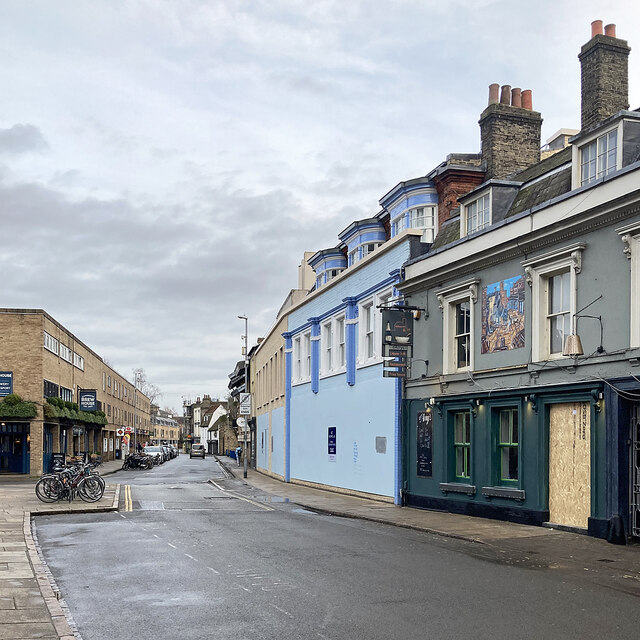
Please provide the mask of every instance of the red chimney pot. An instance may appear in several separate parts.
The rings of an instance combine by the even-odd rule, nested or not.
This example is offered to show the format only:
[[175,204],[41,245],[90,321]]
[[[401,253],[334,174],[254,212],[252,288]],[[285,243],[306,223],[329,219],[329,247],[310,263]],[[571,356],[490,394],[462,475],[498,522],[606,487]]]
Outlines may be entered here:
[[500,88],[498,83],[494,83],[489,86],[489,100],[488,104],[494,104],[499,102],[499,88]]
[[605,26],[604,31],[605,35],[611,37],[615,38],[616,36],[616,25],[614,24],[609,24]]
[[603,33],[603,21],[601,20],[596,20],[591,23],[592,33],[591,38],[595,37],[595,36]]
[[511,92],[511,105],[515,107],[522,107],[522,103],[521,88],[513,88]]
[[532,104],[532,90],[524,90],[521,95],[522,99],[522,106],[524,109],[531,110],[533,109]]

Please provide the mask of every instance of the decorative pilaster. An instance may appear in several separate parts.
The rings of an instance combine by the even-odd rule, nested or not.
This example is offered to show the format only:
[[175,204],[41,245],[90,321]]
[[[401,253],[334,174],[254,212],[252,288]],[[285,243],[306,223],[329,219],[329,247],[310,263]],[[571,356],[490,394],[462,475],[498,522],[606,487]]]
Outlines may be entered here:
[[313,317],[308,319],[311,324],[311,360],[310,364],[311,368],[311,388],[313,393],[318,393],[319,387],[320,354],[320,319],[317,317]]
[[285,482],[290,482],[290,415],[291,393],[292,367],[292,333],[286,332],[282,334],[285,340],[285,431],[284,454],[284,478]]
[[343,300],[346,304],[345,316],[346,328],[345,326],[346,338],[346,380],[348,385],[355,386],[356,372],[357,338],[357,328],[358,316],[357,299],[354,297],[348,297]]

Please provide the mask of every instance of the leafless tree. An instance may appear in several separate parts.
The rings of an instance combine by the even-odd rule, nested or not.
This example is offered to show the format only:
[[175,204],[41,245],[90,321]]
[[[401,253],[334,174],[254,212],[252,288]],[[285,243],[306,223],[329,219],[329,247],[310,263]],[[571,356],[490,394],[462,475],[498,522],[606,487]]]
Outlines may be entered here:
[[157,404],[157,401],[162,395],[158,386],[148,382],[144,368],[135,368],[133,371],[134,382],[137,380],[139,390],[149,398],[151,404]]

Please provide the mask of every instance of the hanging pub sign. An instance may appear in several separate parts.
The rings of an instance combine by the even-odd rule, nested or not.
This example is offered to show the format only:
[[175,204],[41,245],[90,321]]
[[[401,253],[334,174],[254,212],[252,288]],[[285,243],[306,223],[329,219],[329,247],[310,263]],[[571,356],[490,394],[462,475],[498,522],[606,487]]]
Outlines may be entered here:
[[384,363],[383,377],[406,378],[407,358],[412,356],[413,334],[413,316],[412,311],[396,307],[396,308],[382,308],[382,334],[383,346],[382,351]]
[[95,390],[83,389],[78,391],[79,407],[80,411],[96,411],[98,407],[97,402],[97,391]]
[[0,397],[9,395],[13,393],[13,371],[0,371]]
[[382,309],[382,333],[383,345],[391,347],[411,347],[413,344],[413,316],[412,311],[396,307]]

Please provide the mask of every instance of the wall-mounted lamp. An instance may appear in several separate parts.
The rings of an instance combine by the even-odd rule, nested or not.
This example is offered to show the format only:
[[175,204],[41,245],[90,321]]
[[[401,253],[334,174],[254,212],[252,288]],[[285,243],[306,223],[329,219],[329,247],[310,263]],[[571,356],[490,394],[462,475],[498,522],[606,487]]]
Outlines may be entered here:
[[536,394],[527,394],[529,395],[525,395],[525,402],[526,402],[530,403],[531,407],[534,412],[537,412],[537,398]]
[[597,389],[591,390],[591,394],[594,404],[594,411],[597,413],[601,413],[602,407],[604,396],[603,392]]
[[417,309],[413,311],[413,319],[417,321],[418,320],[419,320],[422,314],[422,311],[419,309]]
[[436,403],[436,401],[434,397],[431,397],[429,400],[429,405],[433,407]]
[[572,331],[570,335],[566,336],[563,348],[563,355],[574,358],[583,355],[584,353],[580,337],[577,333],[577,322],[578,318],[588,318],[598,320],[600,324],[600,342],[596,350],[599,354],[604,352],[603,341],[603,325],[601,316],[594,316],[580,313],[585,309],[593,304],[603,296],[600,296],[574,314],[572,318]]

